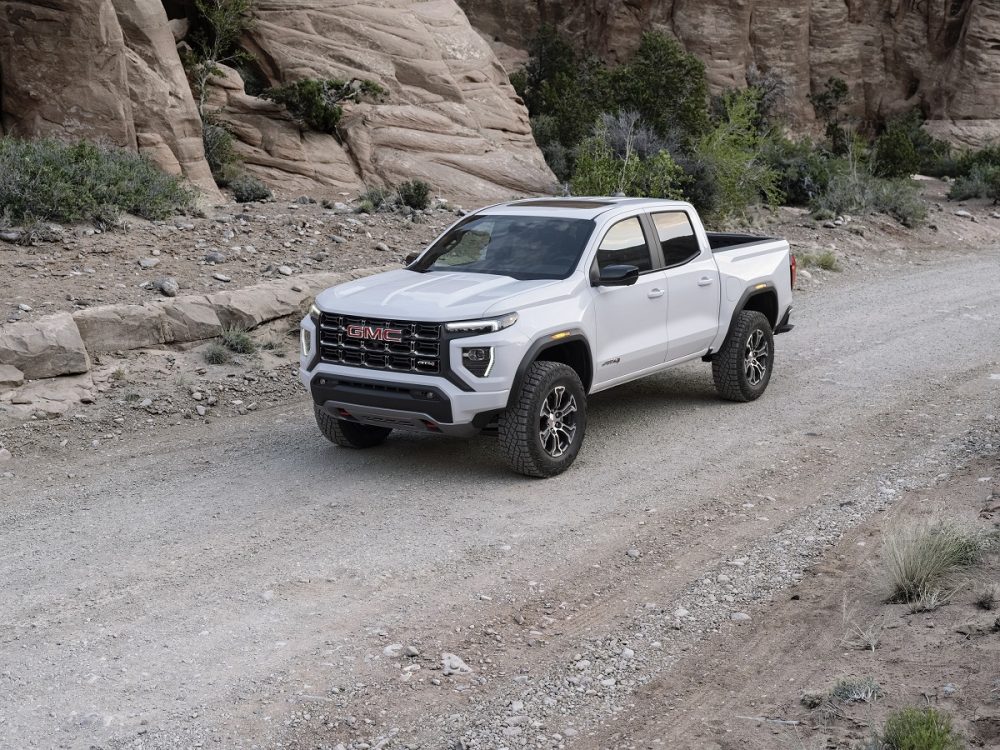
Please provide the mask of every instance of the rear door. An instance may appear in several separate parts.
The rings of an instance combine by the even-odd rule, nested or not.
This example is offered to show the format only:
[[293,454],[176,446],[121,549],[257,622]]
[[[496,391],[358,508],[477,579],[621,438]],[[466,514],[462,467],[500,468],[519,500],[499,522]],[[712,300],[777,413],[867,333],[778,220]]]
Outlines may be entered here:
[[710,248],[700,244],[687,213],[681,209],[650,213],[649,222],[662,251],[662,263],[667,285],[667,344],[666,361],[672,361],[707,351],[718,332],[721,295],[718,268]]
[[640,269],[640,277],[634,285],[623,287],[592,287],[596,319],[596,352],[594,385],[597,386],[664,363],[667,347],[667,280],[647,228],[639,215],[620,220],[608,228],[601,240],[591,270],[591,278],[596,280],[602,268],[613,265],[633,265]]

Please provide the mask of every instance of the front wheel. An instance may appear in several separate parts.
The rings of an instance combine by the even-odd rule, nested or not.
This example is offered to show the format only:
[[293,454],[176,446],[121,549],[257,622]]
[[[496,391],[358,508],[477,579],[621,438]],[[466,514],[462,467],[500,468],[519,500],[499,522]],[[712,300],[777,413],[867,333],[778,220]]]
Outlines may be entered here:
[[359,449],[371,448],[382,444],[391,432],[391,428],[386,428],[362,424],[334,417],[317,405],[315,412],[317,425],[324,436],[339,447]]
[[562,363],[544,361],[533,363],[528,369],[518,392],[513,395],[511,406],[500,416],[498,428],[500,446],[511,468],[518,473],[535,477],[552,477],[565,471],[575,460],[584,439],[586,428],[586,393],[578,374],[570,367]]
[[720,350],[712,360],[713,376],[717,390],[724,399],[740,402],[752,401],[760,397],[766,389],[772,372],[774,348],[771,326],[765,315],[757,311],[743,310],[735,319],[733,327]]

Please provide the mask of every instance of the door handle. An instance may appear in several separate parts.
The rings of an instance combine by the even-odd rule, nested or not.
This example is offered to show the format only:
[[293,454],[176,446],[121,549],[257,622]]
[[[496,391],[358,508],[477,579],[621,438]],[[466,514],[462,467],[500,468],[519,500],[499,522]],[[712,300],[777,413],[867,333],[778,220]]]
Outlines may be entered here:
[[703,287],[711,285],[713,283],[713,279],[710,277],[701,277],[698,282],[698,286]]
[[651,289],[648,294],[648,298],[653,299],[659,298],[663,296],[664,292],[663,290],[657,288]]

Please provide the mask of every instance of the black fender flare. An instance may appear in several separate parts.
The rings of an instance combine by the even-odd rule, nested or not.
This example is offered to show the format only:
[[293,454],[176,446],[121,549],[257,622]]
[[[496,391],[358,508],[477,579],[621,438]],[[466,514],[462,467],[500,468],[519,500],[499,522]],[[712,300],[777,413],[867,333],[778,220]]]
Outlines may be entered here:
[[[533,342],[529,347],[518,366],[508,397],[508,408],[511,401],[520,390],[522,384],[527,371],[531,364],[537,360],[540,354],[549,349],[577,341],[582,341],[585,345],[591,373],[591,383],[593,379],[593,357],[588,339],[581,329],[574,328],[555,334],[549,334]],[[584,382],[584,388],[589,392],[590,383]]]

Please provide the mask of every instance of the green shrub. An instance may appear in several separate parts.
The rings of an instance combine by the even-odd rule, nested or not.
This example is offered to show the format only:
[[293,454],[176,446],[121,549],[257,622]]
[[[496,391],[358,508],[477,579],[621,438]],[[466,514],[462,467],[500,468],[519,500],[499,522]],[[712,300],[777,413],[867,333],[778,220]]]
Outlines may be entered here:
[[987,164],[976,164],[967,175],[957,177],[948,190],[948,198],[954,200],[966,200],[978,198],[987,198],[996,202],[1000,201],[1000,166],[991,166]]
[[25,141],[0,137],[0,201],[10,221],[21,223],[32,219],[61,222],[89,221],[97,217],[106,217],[111,208],[152,220],[158,220],[188,209],[193,205],[194,193],[177,177],[165,174],[147,159],[127,150],[85,142],[69,143],[49,139]]
[[778,174],[778,189],[783,193],[785,205],[806,206],[827,190],[833,171],[830,158],[807,139],[794,142],[780,136],[774,136],[766,141],[762,149],[762,156]]
[[952,727],[950,717],[946,714],[930,708],[917,709],[909,708],[891,713],[886,721],[881,738],[882,750],[962,750],[966,745]]
[[817,254],[805,253],[795,254],[799,265],[804,268],[817,267],[824,270],[838,272],[842,270],[836,255],[833,251],[827,250]]
[[839,680],[829,694],[833,699],[847,703],[859,702],[872,703],[883,697],[884,691],[874,678],[869,676],[861,678],[844,678]]
[[343,115],[342,102],[359,102],[366,98],[378,98],[386,94],[386,90],[373,81],[354,79],[347,81],[332,79],[315,79],[307,78],[264,90],[261,97],[283,105],[302,127],[321,133],[336,134],[338,125]]
[[390,188],[374,186],[369,188],[359,196],[359,202],[358,213],[374,213],[394,210],[396,203],[398,193]]
[[225,187],[239,174],[241,161],[234,148],[234,139],[230,131],[223,126],[206,119],[203,125],[203,142],[206,159],[216,182],[220,187]]
[[222,329],[220,337],[224,346],[231,351],[240,354],[249,354],[254,353],[258,348],[246,328],[239,326],[229,326]]
[[696,151],[714,166],[718,192],[718,200],[715,212],[719,217],[743,216],[749,206],[762,202],[773,206],[782,199],[778,186],[780,174],[762,157],[762,139],[756,128],[756,119],[759,93],[754,88],[730,94],[723,103],[724,115],[711,131],[699,140]]
[[272,192],[260,179],[248,174],[241,174],[229,180],[229,187],[232,191],[236,202],[243,203],[247,203],[267,199],[272,197]]
[[912,146],[917,158],[916,170],[922,174],[940,177],[954,175],[957,164],[951,145],[944,141],[932,137],[923,127],[925,120],[919,109],[891,120],[888,124],[886,132],[895,131],[903,134]]
[[903,526],[886,533],[883,539],[883,562],[889,601],[914,602],[940,591],[950,583],[949,578],[958,570],[973,564],[979,559],[983,551],[984,543],[981,535],[952,523],[941,523],[936,525],[918,524]]
[[977,167],[1000,167],[1000,144],[994,144],[977,151],[968,151],[959,156],[957,162],[956,173],[961,176],[968,175]]
[[397,189],[398,197],[402,204],[416,210],[425,210],[430,204],[430,196],[431,188],[429,184],[420,180],[413,180],[400,184]]
[[919,170],[921,163],[920,157],[905,128],[891,123],[889,128],[875,140],[873,149],[872,162],[873,171],[876,176],[890,179],[908,177],[915,173]]
[[189,48],[181,56],[200,113],[204,115],[204,102],[207,91],[207,83],[212,77],[221,75],[220,63],[238,67],[252,60],[251,56],[239,47],[244,34],[253,28],[255,20],[253,14],[257,0],[194,0],[193,7],[194,12],[189,14],[191,28],[185,40]]

